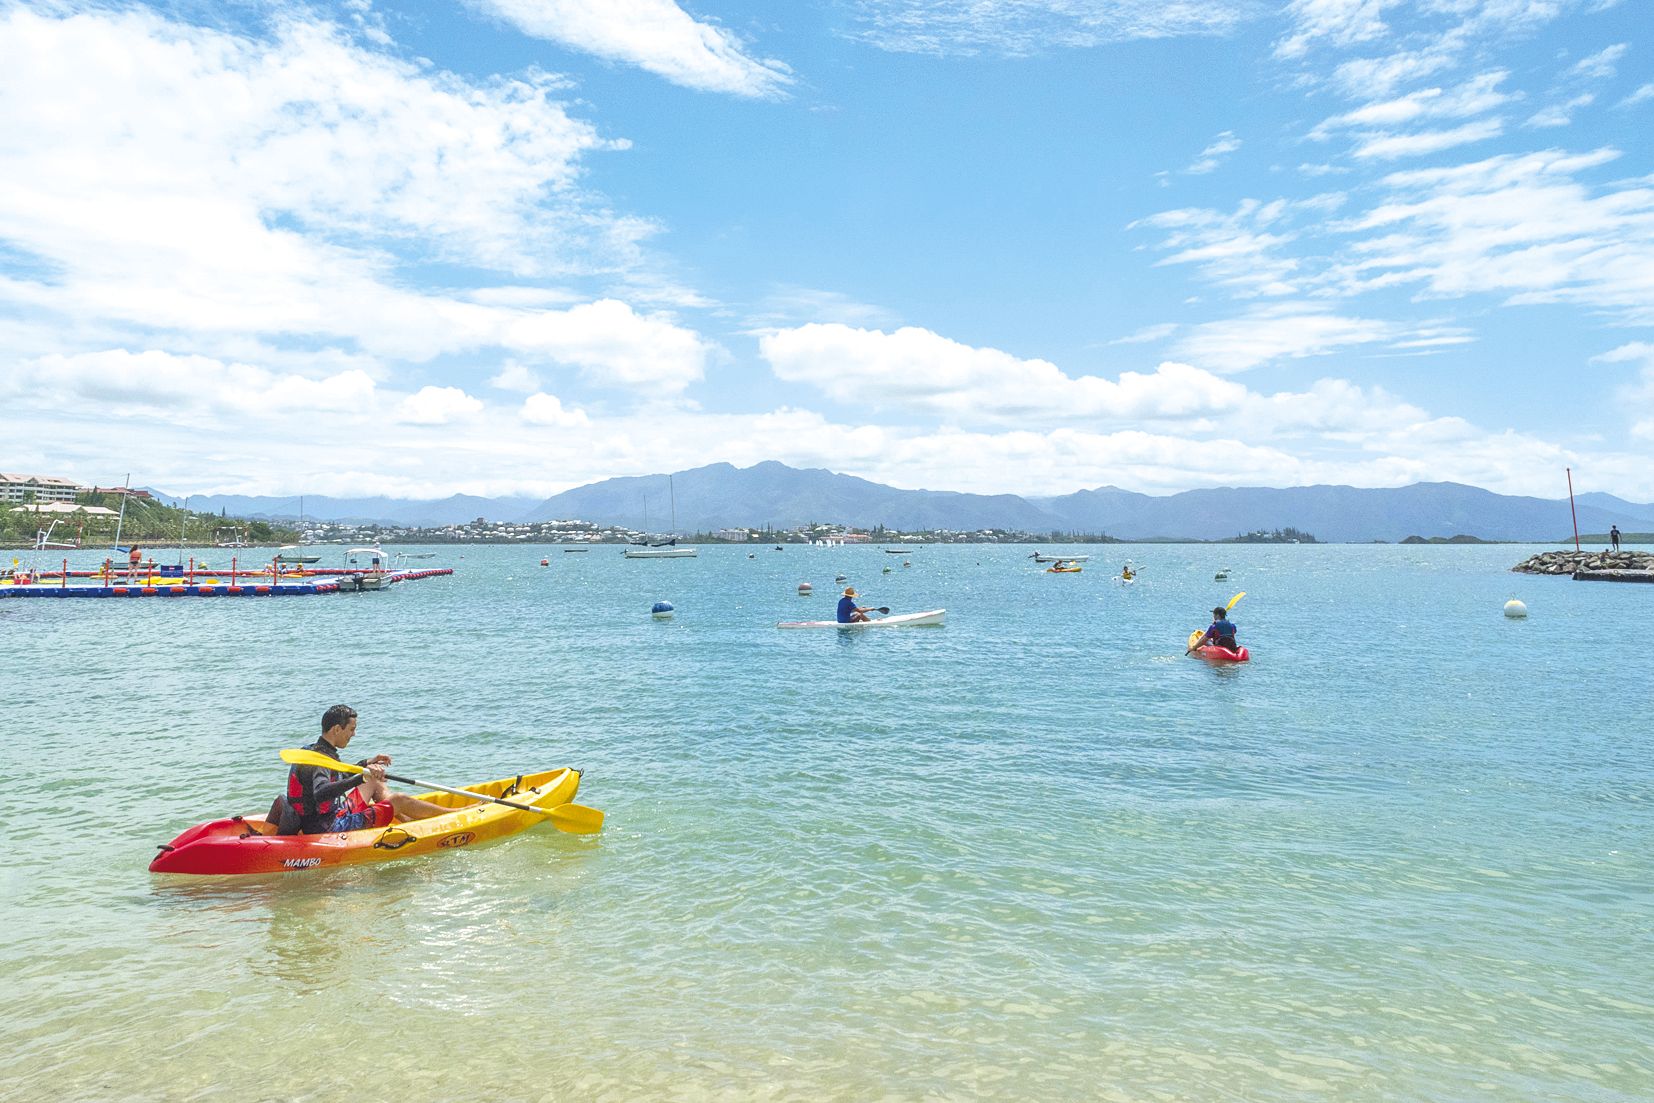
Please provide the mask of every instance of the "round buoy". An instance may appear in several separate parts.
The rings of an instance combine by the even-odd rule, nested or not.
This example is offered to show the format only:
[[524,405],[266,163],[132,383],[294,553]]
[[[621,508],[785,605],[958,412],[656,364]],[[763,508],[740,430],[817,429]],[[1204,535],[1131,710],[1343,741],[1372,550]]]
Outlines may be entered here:
[[800,595],[807,596],[813,592],[813,586],[808,582],[802,582],[797,586],[797,591]]
[[673,604],[667,601],[660,601],[653,604],[651,611],[652,615],[655,619],[670,619],[674,614],[675,610]]
[[892,568],[888,566],[883,568],[881,573],[892,573]]
[[549,558],[543,558],[540,562],[540,566],[545,567],[549,567]]
[[1507,618],[1525,618],[1527,615],[1527,609],[1524,603],[1517,599],[1511,599],[1504,604],[1504,613]]

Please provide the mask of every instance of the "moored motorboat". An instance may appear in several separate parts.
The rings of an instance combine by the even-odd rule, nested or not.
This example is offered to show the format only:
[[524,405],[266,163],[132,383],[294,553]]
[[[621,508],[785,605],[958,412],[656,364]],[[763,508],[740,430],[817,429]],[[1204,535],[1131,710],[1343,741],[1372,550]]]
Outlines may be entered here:
[[[163,847],[149,866],[149,872],[187,874],[258,874],[297,871],[390,860],[477,844],[510,835],[548,821],[549,816],[486,801],[462,807],[467,798],[444,792],[418,793],[420,799],[455,810],[445,814],[352,832],[282,836],[263,815],[236,816],[192,826]],[[500,779],[466,787],[469,792],[551,811],[572,801],[581,779],[578,770],[565,768]]]
[[779,622],[776,627],[783,629],[825,629],[856,630],[883,627],[904,627],[940,625],[944,623],[946,609],[936,609],[922,612],[892,615],[861,622],[816,621]]

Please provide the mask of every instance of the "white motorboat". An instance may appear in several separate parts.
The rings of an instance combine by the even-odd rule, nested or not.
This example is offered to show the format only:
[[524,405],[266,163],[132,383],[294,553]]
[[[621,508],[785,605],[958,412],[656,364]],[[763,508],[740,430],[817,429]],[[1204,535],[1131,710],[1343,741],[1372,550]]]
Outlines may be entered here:
[[628,546],[624,551],[624,557],[630,559],[647,559],[697,557],[698,549],[693,546]]
[[298,545],[282,546],[274,558],[278,563],[303,565],[318,563],[321,559],[320,555],[303,555],[304,549]]
[[1058,562],[1075,563],[1085,563],[1092,557],[1089,555],[1047,555],[1036,551],[1032,556],[1036,563],[1046,564]]

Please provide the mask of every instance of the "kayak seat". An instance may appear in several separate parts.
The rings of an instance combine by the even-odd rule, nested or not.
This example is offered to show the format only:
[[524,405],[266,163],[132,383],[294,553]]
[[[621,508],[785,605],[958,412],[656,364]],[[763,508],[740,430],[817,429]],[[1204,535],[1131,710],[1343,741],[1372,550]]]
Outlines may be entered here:
[[277,795],[266,818],[268,823],[274,827],[274,833],[283,836],[300,834],[301,816],[284,795]]

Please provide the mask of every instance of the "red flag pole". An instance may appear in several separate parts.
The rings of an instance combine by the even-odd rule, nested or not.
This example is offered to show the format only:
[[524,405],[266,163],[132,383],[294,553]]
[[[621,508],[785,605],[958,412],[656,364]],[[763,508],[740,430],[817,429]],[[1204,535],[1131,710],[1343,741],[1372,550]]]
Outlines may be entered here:
[[1570,503],[1570,509],[1573,519],[1573,524],[1576,548],[1576,552],[1580,550],[1580,545],[1577,520],[1577,511],[1575,508],[1573,490],[1571,482],[1571,468],[1566,468],[1568,480]]

